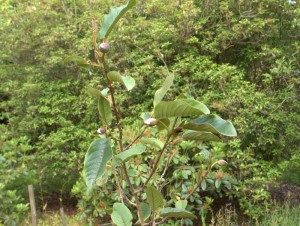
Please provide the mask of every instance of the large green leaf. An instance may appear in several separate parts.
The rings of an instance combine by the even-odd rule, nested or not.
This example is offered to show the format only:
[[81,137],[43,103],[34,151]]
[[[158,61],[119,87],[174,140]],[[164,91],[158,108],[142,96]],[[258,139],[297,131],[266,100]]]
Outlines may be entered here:
[[147,144],[151,146],[152,147],[157,147],[158,149],[162,149],[163,147],[163,142],[158,139],[154,138],[141,138],[140,141],[142,143],[147,145]]
[[122,162],[128,161],[131,158],[137,155],[139,155],[143,153],[145,151],[146,147],[142,145],[137,145],[133,147],[116,155],[115,158],[120,160]]
[[109,139],[104,138],[100,138],[100,139],[95,140],[90,146],[85,156],[84,165],[84,171],[86,183],[89,188],[91,188],[94,184],[97,178],[98,178],[104,173],[107,162],[111,159],[112,155]]
[[220,134],[226,136],[230,136],[232,137],[237,135],[236,131],[234,127],[230,121],[226,120],[223,119],[216,115],[206,115],[193,120],[187,124],[183,126],[184,129],[188,129],[192,130],[201,131],[211,132],[216,134]]
[[132,225],[132,221],[133,217],[130,211],[124,204],[120,203],[115,203],[113,206],[113,211],[111,215],[111,218],[114,223],[118,226],[130,226]]
[[185,99],[187,100],[179,99],[181,100],[169,101],[162,101],[158,103],[154,109],[154,117],[157,118],[182,117],[183,116],[197,116],[210,113],[209,109],[203,104],[195,100],[189,99]]
[[107,38],[110,33],[115,25],[124,14],[133,7],[137,4],[137,0],[129,0],[126,5],[121,6],[117,7],[112,7],[109,13],[110,14],[105,15],[100,31],[100,38]]
[[160,216],[162,217],[166,217],[181,218],[185,218],[196,219],[197,217],[192,213],[184,209],[178,208],[172,208],[168,207],[160,211]]
[[172,85],[173,85],[174,75],[170,74],[171,75],[167,76],[161,88],[155,92],[154,98],[154,102],[153,103],[155,107],[163,98]]
[[101,121],[102,119],[103,124],[108,125],[110,125],[112,120],[112,112],[111,107],[109,102],[106,98],[101,95],[103,94],[101,94],[98,99],[98,109],[100,116]]
[[163,196],[160,191],[153,187],[149,187],[146,189],[147,201],[152,209],[152,210],[156,210],[161,207],[163,206],[164,202]]
[[182,138],[186,140],[206,141],[221,141],[221,139],[217,136],[214,134],[210,132],[198,131],[188,130],[182,134]]

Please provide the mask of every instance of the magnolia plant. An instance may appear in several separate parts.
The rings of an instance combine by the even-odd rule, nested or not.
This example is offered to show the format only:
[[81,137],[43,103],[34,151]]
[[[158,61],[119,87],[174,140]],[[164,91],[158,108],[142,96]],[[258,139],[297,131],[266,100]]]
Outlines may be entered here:
[[[189,190],[188,194],[177,199],[174,206],[168,206],[163,198],[168,196],[163,194],[161,183],[168,169],[170,161],[173,156],[172,151],[174,146],[182,141],[191,141],[195,144],[200,142],[221,141],[223,136],[232,137],[236,136],[236,131],[231,122],[223,119],[216,115],[210,114],[210,110],[202,103],[192,98],[182,94],[172,101],[163,101],[164,97],[173,84],[174,77],[171,73],[166,77],[160,89],[155,92],[152,112],[143,114],[140,133],[129,142],[124,140],[119,108],[115,94],[115,84],[120,83],[128,92],[135,87],[135,79],[129,76],[123,76],[119,71],[111,71],[106,60],[109,55],[110,46],[107,38],[118,21],[125,13],[136,5],[137,0],[130,0],[126,5],[115,7],[105,17],[98,35],[94,24],[93,41],[97,62],[86,62],[78,58],[71,58],[79,63],[86,64],[102,68],[104,76],[107,82],[107,87],[103,87],[102,91],[90,88],[89,92],[98,99],[98,108],[102,125],[97,131],[100,137],[92,142],[86,154],[84,162],[84,173],[86,184],[92,190],[97,181],[105,175],[109,169],[112,173],[120,202],[114,203],[110,214],[112,222],[119,226],[132,226],[134,218],[138,225],[158,225],[170,218],[184,219],[183,218],[195,219],[198,217],[186,208],[191,195],[206,187],[206,180],[215,165],[221,166],[228,163],[224,160],[219,160],[213,163],[208,160],[208,166],[200,168],[197,174],[197,181]],[[141,183],[137,186],[134,181],[140,179],[140,175],[131,175],[128,171],[131,162],[142,155],[144,160],[147,155],[153,158],[147,170],[143,172]],[[155,137],[145,137],[145,132],[155,128],[166,137],[163,142]],[[153,157],[153,153],[147,150],[157,148],[157,155]],[[215,184],[220,187],[221,180]]]

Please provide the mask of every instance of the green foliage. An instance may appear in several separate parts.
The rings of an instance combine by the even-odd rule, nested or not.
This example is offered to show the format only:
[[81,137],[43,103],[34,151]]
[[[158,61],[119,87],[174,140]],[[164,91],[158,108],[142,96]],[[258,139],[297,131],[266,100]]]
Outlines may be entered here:
[[[229,164],[221,170],[215,165],[216,174],[209,174],[209,179],[202,181],[197,191],[238,197],[245,213],[254,216],[260,215],[269,202],[268,183],[280,178],[298,184],[299,120],[299,38],[299,2],[290,5],[288,1],[271,0],[253,1],[199,1],[187,0],[176,2],[170,0],[162,1],[141,1],[125,14],[125,19],[119,20],[116,32],[108,32],[117,22],[118,14],[107,27],[102,26],[109,34],[111,49],[107,63],[111,70],[130,76],[135,80],[135,89],[126,93],[117,82],[113,84],[122,122],[125,127],[129,128],[123,139],[130,144],[142,122],[134,122],[141,112],[152,112],[154,90],[167,90],[174,84],[172,92],[157,94],[155,103],[173,101],[178,94],[186,93],[208,106],[211,112],[224,118],[230,118],[238,131],[238,139],[224,145],[220,143],[206,146],[194,146],[193,142],[187,140],[164,153],[163,157],[170,157],[170,166],[161,183],[168,183],[175,188],[165,187],[167,191],[166,201],[174,202],[176,195],[185,196],[198,179],[199,165],[205,162],[208,151],[214,160],[225,159]],[[0,120],[5,129],[4,147],[11,146],[10,154],[16,160],[5,164],[0,176],[15,174],[17,179],[5,182],[4,192],[16,190],[16,196],[25,194],[24,184],[32,183],[37,186],[38,179],[44,194],[60,191],[69,193],[74,183],[79,177],[85,153],[90,141],[96,138],[96,130],[100,127],[97,112],[97,99],[88,97],[86,89],[93,87],[101,90],[108,85],[99,67],[92,67],[90,63],[96,61],[91,40],[91,18],[101,22],[112,1],[71,1],[45,0],[42,4],[34,0],[29,2],[2,1],[0,8],[0,37],[2,41],[0,68]],[[136,156],[127,162],[134,175],[139,175],[134,182],[138,187],[146,180],[145,175],[149,167],[141,162],[152,163],[163,145],[158,141],[165,141],[165,131],[156,137],[155,147],[149,140],[143,144],[148,147],[142,156]],[[84,187],[74,186],[83,190],[78,194],[81,217],[91,218],[95,212],[95,219],[106,212],[97,206],[98,197],[107,201],[107,207],[118,201],[118,197],[103,197],[102,193],[113,192],[113,175],[108,175],[110,182],[98,194],[93,191],[93,198],[84,196]],[[222,179],[217,192],[215,175],[220,172],[232,179]],[[173,122],[163,119],[156,125],[163,129],[171,127]],[[163,158],[158,167],[158,173],[153,175],[153,182],[169,160]],[[195,202],[188,208],[201,209],[195,201],[201,198],[195,194],[189,198]],[[16,153],[20,144],[27,144],[29,150],[24,153]],[[171,73],[175,75],[174,81],[162,85]],[[156,129],[150,128],[145,135],[157,135]],[[77,64],[61,64],[66,57]],[[119,6],[125,1],[113,1]],[[111,132],[114,137],[119,136],[115,130]],[[23,203],[19,197],[14,203]],[[237,185],[232,177],[240,180]],[[119,152],[113,143],[113,151]],[[113,118],[111,125],[117,125]],[[124,184],[125,192],[129,186]],[[21,141],[26,136],[27,142]]]
[[167,207],[169,208],[162,209],[160,212],[160,216],[163,217],[180,218],[189,218],[193,219],[198,218],[195,215],[190,212],[183,209],[177,208],[173,208]]
[[30,151],[32,148],[27,137],[21,137],[18,139],[8,139],[7,134],[4,127],[1,126],[1,132],[0,165],[0,223],[11,226],[15,225],[19,225],[22,220],[27,216],[27,212],[29,208],[29,203],[22,198],[27,194],[27,185],[34,182],[31,178],[35,176],[36,172],[28,168],[27,163],[31,161],[30,156],[24,158],[23,156]]

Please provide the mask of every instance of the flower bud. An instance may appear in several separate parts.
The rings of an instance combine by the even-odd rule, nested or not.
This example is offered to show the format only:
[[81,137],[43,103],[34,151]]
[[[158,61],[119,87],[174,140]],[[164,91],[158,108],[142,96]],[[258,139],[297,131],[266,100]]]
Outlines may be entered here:
[[106,130],[103,128],[99,128],[97,131],[98,134],[105,134]]
[[218,160],[217,163],[218,165],[223,166],[228,164],[225,160],[221,159],[222,160]]
[[158,122],[158,120],[154,118],[149,118],[144,121],[144,125],[153,126],[155,126]]
[[108,53],[110,48],[109,44],[107,43],[103,43],[99,44],[99,51],[103,53]]

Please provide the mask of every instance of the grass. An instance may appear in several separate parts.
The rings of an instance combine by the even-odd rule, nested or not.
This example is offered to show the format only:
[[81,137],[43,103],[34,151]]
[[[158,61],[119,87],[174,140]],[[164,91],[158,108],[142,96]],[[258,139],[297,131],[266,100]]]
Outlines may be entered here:
[[215,214],[209,226],[300,226],[300,206],[292,206],[288,203],[281,205],[275,203],[269,210],[266,209],[264,213],[262,218],[256,221],[252,220],[245,221],[245,218],[241,220],[240,214],[239,214],[232,208],[223,208]]
[[[283,205],[275,204],[270,210],[266,210],[261,219],[257,221],[245,221],[245,218],[241,220],[240,214],[232,207],[223,208],[215,214],[210,224],[207,224],[207,226],[300,226],[300,206],[296,206],[292,207],[287,203]],[[62,224],[61,218],[59,212],[45,212],[38,218],[38,226],[61,226]],[[81,226],[88,225],[84,222],[80,221],[74,216],[70,216],[66,215],[67,226]],[[28,218],[22,225],[31,225],[31,221],[30,216]]]
[[296,206],[292,207],[287,203],[284,205],[278,206],[280,205],[275,206],[275,208],[270,211],[266,211],[265,215],[264,216],[257,225],[262,226],[289,226],[300,226],[300,206]]
[[[59,212],[45,212],[38,216],[38,225],[41,226],[62,226],[62,221]],[[75,216],[70,216],[66,215],[66,222],[68,226],[81,226],[86,225],[86,224],[77,220]],[[21,225],[27,226],[32,225],[31,222],[31,216],[29,215],[27,220],[23,222],[23,224]]]

